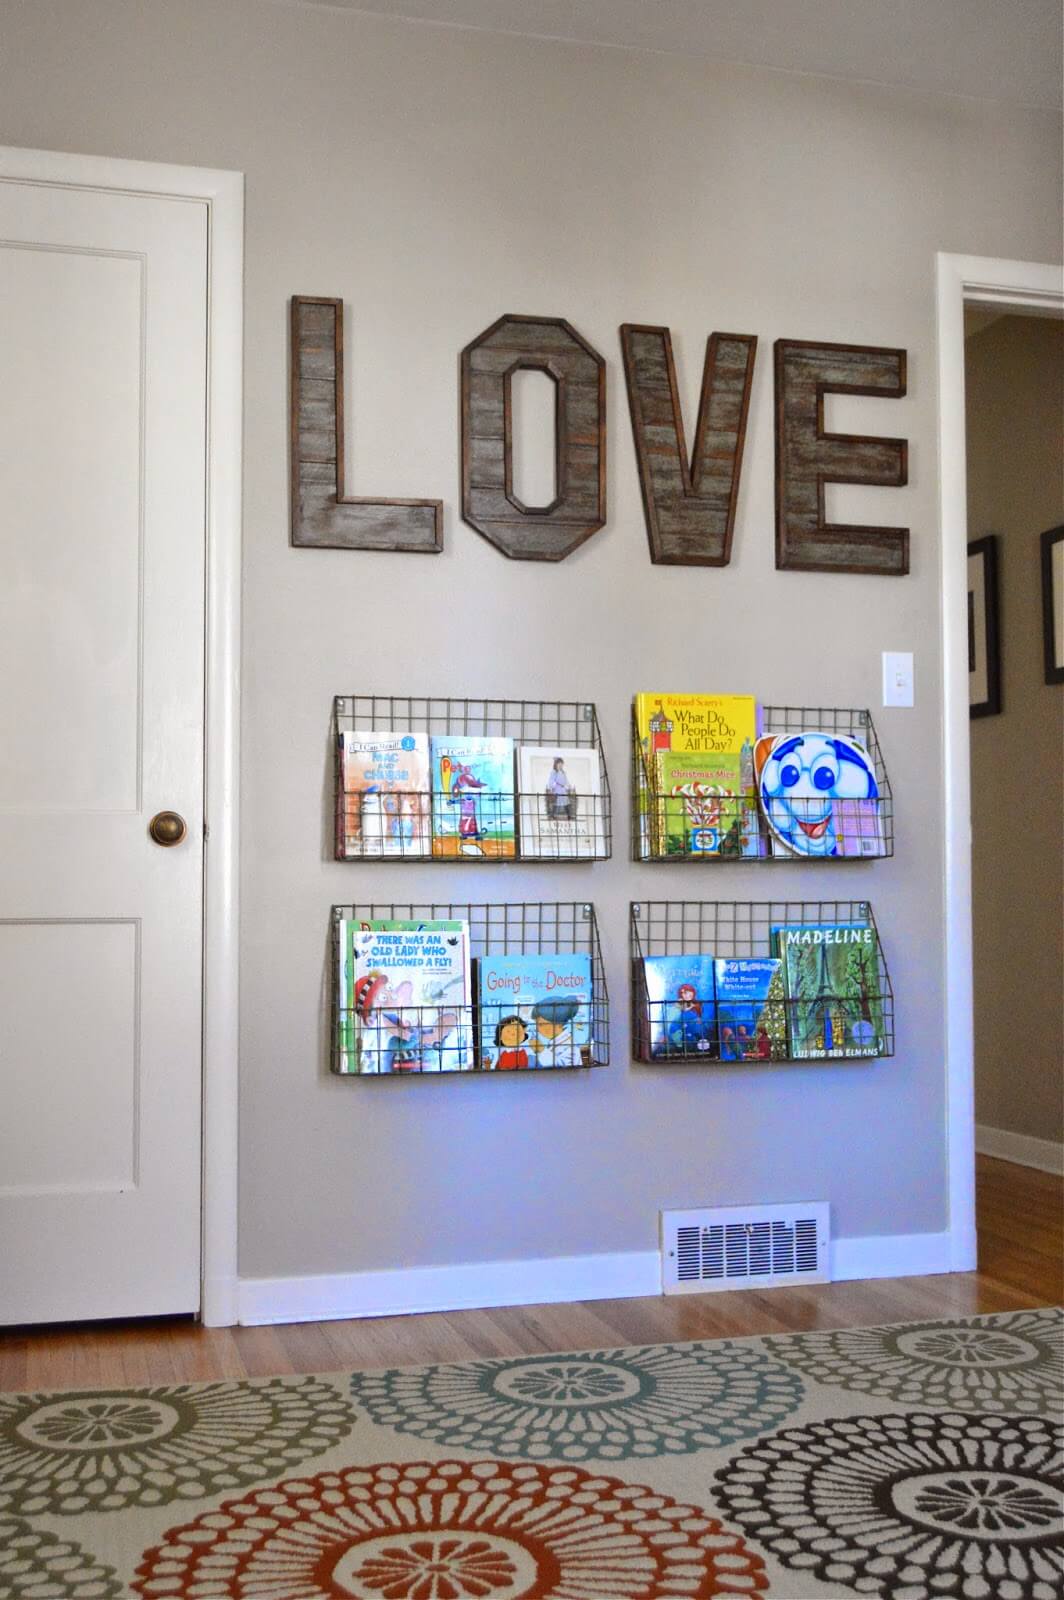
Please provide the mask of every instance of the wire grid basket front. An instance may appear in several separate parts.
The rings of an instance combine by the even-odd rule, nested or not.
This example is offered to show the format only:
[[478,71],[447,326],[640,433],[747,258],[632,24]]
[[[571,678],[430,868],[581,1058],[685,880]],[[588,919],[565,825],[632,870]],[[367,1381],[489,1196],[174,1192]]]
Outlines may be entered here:
[[716,793],[714,787],[691,782],[684,793],[663,793],[655,769],[655,755],[643,752],[634,707],[632,717],[632,857],[640,861],[784,861],[877,859],[894,855],[893,793],[870,711],[859,708],[767,706],[761,708],[762,736],[776,738],[814,732],[855,742],[867,752],[875,777],[875,796],[863,799],[844,796],[786,801],[802,849],[788,849],[769,826],[762,808],[749,792],[755,782],[752,765],[743,786],[748,792],[738,796]]
[[[836,900],[752,902],[662,901],[632,903],[630,919],[632,1034],[634,1058],[657,1065],[667,1062],[768,1064],[773,1061],[837,1061],[891,1057],[894,1053],[894,999],[885,957],[869,902]],[[713,962],[753,960],[768,963],[781,958],[778,969],[762,968],[763,992],[754,1003],[736,1002],[734,990],[723,1000]],[[661,956],[689,958],[670,969],[672,977],[648,983],[647,961]]]
[[[466,1003],[400,1007],[398,1013],[399,1033],[414,1034],[429,1047],[418,1051],[418,1065],[394,1056],[388,1075],[404,1076],[453,1071],[496,1072],[484,1067],[479,1041],[486,1035],[492,1038],[516,1008],[511,997],[479,1002],[476,963],[480,957],[578,954],[590,957],[591,999],[575,1002],[577,1026],[568,1030],[587,1040],[578,1050],[547,1049],[533,1070],[576,1070],[609,1065],[609,1001],[594,906],[588,902],[444,903],[413,904],[381,903],[332,906],[332,1070],[340,1075],[374,1076],[355,1067],[352,1045],[360,1022],[351,1003],[350,974],[344,930],[347,923],[395,922],[418,923],[455,921],[466,924],[473,967],[471,995]],[[465,1042],[472,1043],[472,1066],[464,1065]]]
[[[350,695],[334,697],[336,859],[411,860],[561,861],[609,858],[612,848],[610,785],[594,703],[493,699]],[[467,740],[506,738],[515,744],[516,772],[497,788],[483,785],[475,775],[456,773],[444,788],[433,775],[432,786],[405,787],[402,783],[367,788],[344,777],[344,734],[449,736]],[[564,758],[548,752],[568,749],[588,754],[577,771],[567,771]],[[522,787],[522,771],[528,771],[529,783]]]

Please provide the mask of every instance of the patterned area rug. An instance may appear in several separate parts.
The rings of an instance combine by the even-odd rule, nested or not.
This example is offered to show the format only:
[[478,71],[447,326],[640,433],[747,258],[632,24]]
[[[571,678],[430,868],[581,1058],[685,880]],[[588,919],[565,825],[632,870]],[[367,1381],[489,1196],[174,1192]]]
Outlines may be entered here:
[[314,1600],[697,1600],[713,1597],[871,1596],[902,1600],[1060,1600],[1064,1592],[1064,1316],[1052,1309],[862,1329],[516,1358],[373,1372],[111,1391],[0,1394],[0,1595],[10,1600],[109,1600],[116,1596]]

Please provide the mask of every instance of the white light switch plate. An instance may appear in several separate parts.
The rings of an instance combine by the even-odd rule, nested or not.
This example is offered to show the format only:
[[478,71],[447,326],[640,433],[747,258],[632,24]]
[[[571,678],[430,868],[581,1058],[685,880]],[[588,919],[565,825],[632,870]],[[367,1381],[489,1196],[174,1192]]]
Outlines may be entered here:
[[883,707],[914,707],[914,657],[912,652],[882,652],[883,689]]

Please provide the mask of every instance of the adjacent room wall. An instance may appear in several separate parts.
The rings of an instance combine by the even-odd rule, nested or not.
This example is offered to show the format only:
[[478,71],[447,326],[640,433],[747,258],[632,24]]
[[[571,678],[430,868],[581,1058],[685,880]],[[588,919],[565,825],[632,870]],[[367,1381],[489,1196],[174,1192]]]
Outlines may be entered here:
[[[1064,325],[1057,321],[1005,315],[967,339],[966,384],[969,537],[997,534],[1003,713],[972,721],[973,908],[977,1123],[982,1128],[1052,1143],[1059,1149],[1064,1133],[1064,971],[1061,956],[1061,914],[1064,862],[1061,820],[1064,790],[1064,688],[1044,683],[1039,533],[1064,521]],[[1022,1153],[1023,1146],[999,1144],[998,1153]]]
[[[652,1262],[659,1207],[827,1198],[841,1237],[939,1235],[947,1226],[944,1110],[942,840],[934,297],[935,250],[1050,260],[1060,248],[1059,119],[1045,113],[655,55],[453,31],[265,0],[7,1],[0,73],[0,137],[14,143],[238,169],[247,173],[241,1273],[255,1279],[611,1253]],[[328,1076],[325,1013],[329,905],[342,900],[492,899],[594,899],[600,917],[611,997],[613,1064],[601,1072],[414,1081],[339,1081]],[[595,699],[613,779],[615,858],[606,864],[518,868],[336,864],[330,858],[328,719],[333,693],[350,690]],[[770,703],[878,705],[882,649],[916,651],[916,709],[875,713],[896,794],[897,854],[890,862],[657,871],[626,860],[629,698],[639,688],[751,691]],[[897,1057],[877,1063],[704,1071],[631,1065],[627,1021],[627,908],[631,898],[871,898],[897,994]],[[608,525],[559,567],[506,561],[458,517],[457,377],[459,349],[504,311],[567,317],[608,361]],[[910,355],[907,399],[830,401],[829,427],[909,437],[911,482],[905,490],[831,489],[835,517],[911,527],[912,574],[900,579],[776,572],[773,555],[772,341],[781,337],[905,346]],[[713,328],[756,333],[760,339],[731,567],[723,570],[650,566],[620,361],[618,326],[624,320],[671,324],[690,434],[706,337]],[[445,498],[446,550],[436,558],[290,550],[288,543],[286,308],[290,294],[342,295],[347,305],[352,492]],[[894,1270],[944,1259],[900,1250]]]

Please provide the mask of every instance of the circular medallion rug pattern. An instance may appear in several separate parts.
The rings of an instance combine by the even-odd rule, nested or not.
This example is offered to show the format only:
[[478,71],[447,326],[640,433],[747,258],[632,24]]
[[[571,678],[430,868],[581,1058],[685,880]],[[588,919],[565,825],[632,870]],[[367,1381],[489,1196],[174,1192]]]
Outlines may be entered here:
[[88,1510],[117,1511],[132,1506],[151,1507],[198,1498],[287,1472],[336,1445],[350,1430],[354,1419],[350,1406],[333,1384],[311,1377],[253,1383],[222,1382],[121,1391],[0,1394],[0,1509],[21,1515],[82,1513]]
[[1064,1342],[1060,1310],[1050,1308],[1010,1313],[1006,1321],[975,1317],[803,1334],[780,1338],[774,1352],[787,1364],[822,1383],[918,1405],[987,1412],[1059,1415],[1064,1408]]
[[760,1558],[708,1513],[645,1487],[567,1467],[492,1461],[377,1464],[325,1473],[260,1489],[170,1531],[160,1545],[145,1554],[133,1586],[147,1600],[191,1594],[202,1600],[269,1596],[269,1600],[605,1600],[703,1600],[754,1595],[768,1587]]
[[96,1560],[74,1542],[58,1538],[50,1532],[35,1529],[20,1519],[0,1514],[0,1593],[8,1600],[84,1600],[122,1600],[123,1588],[112,1568]]
[[527,1458],[620,1460],[692,1452],[745,1440],[780,1424],[800,1406],[805,1387],[797,1374],[753,1347],[725,1341],[677,1346],[654,1346],[532,1358],[501,1359],[352,1376],[355,1405],[366,1409],[376,1423],[446,1446]]
[[716,1496],[729,1520],[792,1569],[807,1571],[823,1581],[888,1600],[1060,1600],[1064,1584],[1064,1436],[1048,1418],[918,1413],[844,1418],[789,1428],[743,1449],[716,1473]]

